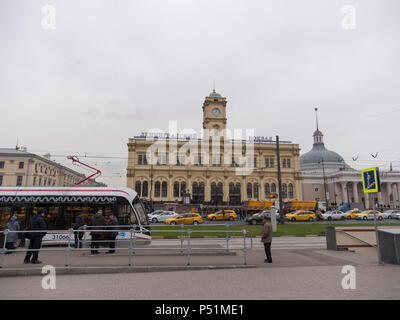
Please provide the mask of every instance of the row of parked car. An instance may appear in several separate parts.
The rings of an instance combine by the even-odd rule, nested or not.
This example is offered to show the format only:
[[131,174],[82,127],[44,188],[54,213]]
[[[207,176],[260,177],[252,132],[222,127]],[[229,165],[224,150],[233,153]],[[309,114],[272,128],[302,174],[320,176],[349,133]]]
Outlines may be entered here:
[[[158,223],[162,222],[168,225],[185,224],[192,224],[196,225],[204,222],[201,215],[195,212],[191,212],[179,214],[173,211],[157,210],[148,215],[149,221],[153,223]],[[206,215],[206,219],[212,221],[223,220],[227,220],[232,221],[237,219],[237,214],[232,210],[221,210],[214,213]]]
[[[300,210],[290,213],[285,214],[285,220],[290,221],[305,221],[328,220],[326,221],[337,220],[355,219],[360,220],[374,220],[374,213],[376,214],[376,218],[380,221],[384,219],[400,219],[400,210],[387,210],[383,212],[370,210],[364,210],[355,209],[344,212],[338,210],[328,211],[324,213],[318,213],[310,211]],[[246,224],[262,224],[262,216],[270,214],[270,210],[265,210],[246,218]],[[276,214],[276,218],[279,223],[280,220],[280,216],[278,212]]]

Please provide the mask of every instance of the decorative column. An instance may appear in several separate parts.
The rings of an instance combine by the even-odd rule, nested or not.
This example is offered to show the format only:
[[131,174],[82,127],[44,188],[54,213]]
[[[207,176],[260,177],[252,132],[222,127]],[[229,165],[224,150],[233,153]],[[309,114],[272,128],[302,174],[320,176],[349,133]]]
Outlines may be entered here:
[[[386,190],[387,194],[387,205],[391,206],[389,205],[391,205],[390,200],[390,196],[392,193],[391,183],[389,182],[388,181]],[[393,199],[394,201],[394,196]]]
[[353,194],[354,202],[357,203],[359,202],[358,191],[358,184],[357,182],[353,182]]
[[346,183],[344,182],[341,183],[342,197],[342,202],[344,203],[348,203],[347,192],[346,187]]

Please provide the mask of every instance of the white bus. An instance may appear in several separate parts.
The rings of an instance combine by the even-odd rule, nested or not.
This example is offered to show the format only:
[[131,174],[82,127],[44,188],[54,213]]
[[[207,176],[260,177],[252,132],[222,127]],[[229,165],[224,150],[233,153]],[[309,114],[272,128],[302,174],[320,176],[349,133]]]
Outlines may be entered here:
[[[40,210],[45,211],[45,219],[48,229],[56,232],[48,232],[43,239],[43,244],[53,244],[64,243],[69,240],[69,232],[59,232],[55,230],[68,230],[74,226],[75,217],[79,212],[88,226],[92,216],[100,209],[106,214],[111,213],[118,219],[118,229],[127,231],[119,232],[117,239],[130,239],[130,229],[134,229],[135,243],[140,244],[149,244],[151,239],[149,224],[145,210],[137,194],[134,190],[127,188],[85,187],[0,187],[0,227],[2,231],[12,215],[17,215],[21,230],[26,229],[29,225],[31,217]],[[90,239],[90,233],[86,232],[85,239]],[[19,239],[24,240],[21,234]]]

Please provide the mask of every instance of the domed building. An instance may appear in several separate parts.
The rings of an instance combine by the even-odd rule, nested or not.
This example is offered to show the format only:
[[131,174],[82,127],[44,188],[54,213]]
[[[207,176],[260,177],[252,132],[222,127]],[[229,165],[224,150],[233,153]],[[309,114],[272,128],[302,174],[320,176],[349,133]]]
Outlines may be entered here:
[[[323,139],[323,135],[318,126],[318,120],[316,117],[317,128],[313,135],[314,142],[311,150],[301,155],[299,159],[302,178],[302,182],[303,200],[308,201],[317,200],[327,202],[329,208],[340,206],[343,203],[349,203],[353,207],[364,209],[372,207],[372,200],[370,195],[363,193],[361,171],[353,169],[345,162],[343,157],[339,154],[326,148]],[[375,196],[375,203],[381,206],[400,207],[400,172],[389,171],[387,172],[381,172],[381,186],[382,192]]]

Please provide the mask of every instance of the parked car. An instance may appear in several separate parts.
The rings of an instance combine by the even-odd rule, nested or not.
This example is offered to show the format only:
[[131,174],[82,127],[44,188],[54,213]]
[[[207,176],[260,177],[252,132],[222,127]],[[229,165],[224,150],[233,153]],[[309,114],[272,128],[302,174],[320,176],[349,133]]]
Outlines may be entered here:
[[[373,220],[374,218],[374,211],[372,210],[367,210],[360,213],[356,214],[356,219],[359,220]],[[380,221],[383,220],[383,213],[375,210],[376,218],[376,219]]]
[[347,215],[343,212],[338,210],[333,210],[335,211],[327,211],[327,212],[322,214],[322,219],[325,220],[331,221],[332,220],[344,220],[346,216]]
[[155,212],[153,213],[148,215],[149,221],[153,223],[163,222],[167,219],[169,218],[173,218],[179,216],[179,214],[173,211],[169,211],[159,210],[159,212]]
[[357,209],[351,209],[353,210],[349,210],[345,212],[345,218],[348,219],[354,219],[356,218],[356,214],[358,214],[362,212],[361,210]]
[[204,222],[200,214],[198,213],[185,213],[183,214],[176,216],[178,217],[169,218],[164,221],[164,223],[168,225],[185,224],[192,224],[196,225]]
[[383,215],[385,219],[390,219],[395,218],[397,214],[400,214],[400,210],[387,210],[383,212]]
[[395,219],[399,219],[400,221],[400,209],[398,212],[394,213],[393,214],[392,218]]
[[309,222],[316,220],[316,216],[315,212],[310,211],[298,210],[299,211],[294,211],[296,212],[286,214],[285,219],[285,220],[292,221],[311,221]]
[[234,210],[220,210],[216,212],[208,215],[207,214],[207,219],[210,220],[214,221],[219,220],[232,220],[230,221],[237,219],[237,215]]
[[[269,210],[263,210],[263,211],[256,213],[251,216],[246,218],[245,221],[248,224],[256,225],[257,224],[262,224],[262,219],[266,214],[267,216],[271,214],[271,211]],[[280,216],[278,212],[276,212],[276,221],[279,222],[280,222]]]

